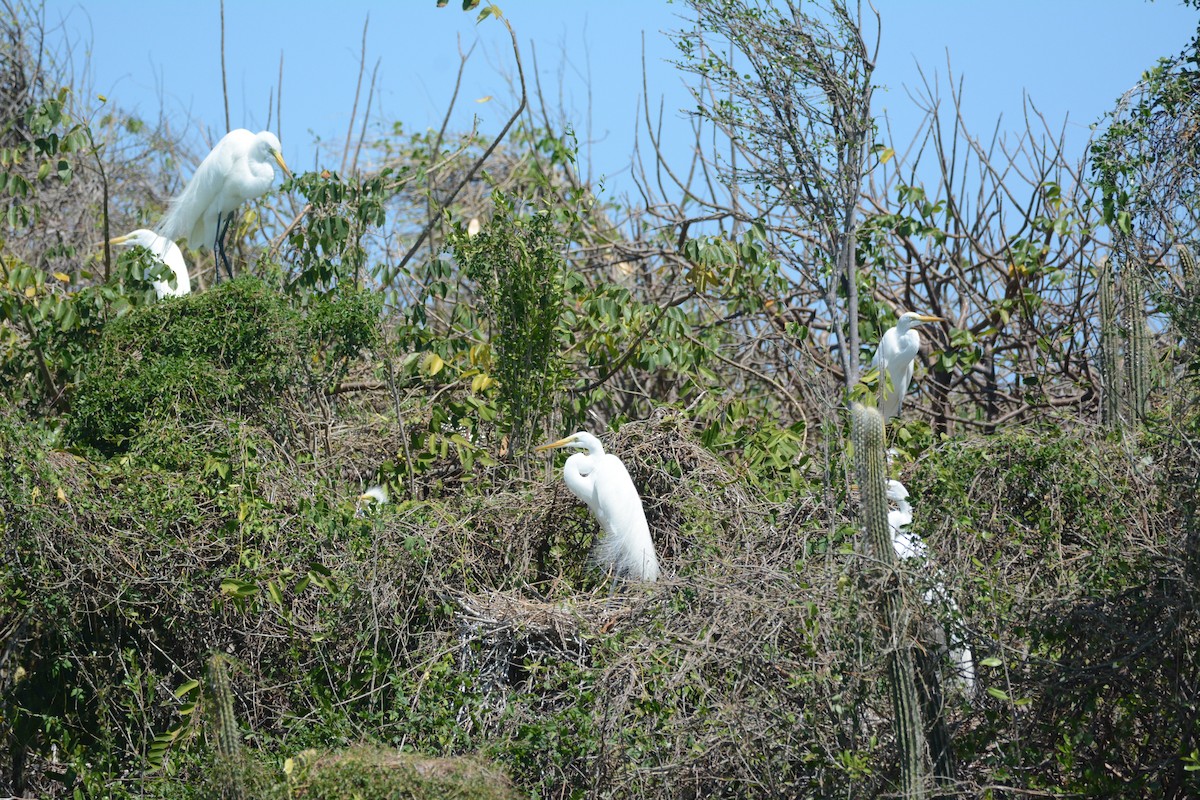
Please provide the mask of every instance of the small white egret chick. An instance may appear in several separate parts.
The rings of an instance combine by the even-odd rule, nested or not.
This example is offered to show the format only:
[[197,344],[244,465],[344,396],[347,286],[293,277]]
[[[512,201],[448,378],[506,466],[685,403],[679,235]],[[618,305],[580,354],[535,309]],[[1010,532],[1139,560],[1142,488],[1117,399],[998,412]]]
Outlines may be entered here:
[[389,502],[389,496],[386,487],[381,485],[377,485],[371,487],[358,497],[359,502],[365,502],[369,501],[381,505]]
[[898,415],[913,374],[913,362],[919,351],[920,339],[917,327],[928,322],[942,321],[942,318],[913,312],[906,312],[901,315],[895,327],[888,329],[882,337],[872,360],[872,366],[879,370],[879,380],[881,384],[881,399],[879,408],[885,422]]
[[386,486],[380,485],[376,485],[371,487],[361,494],[356,499],[356,505],[355,518],[364,517],[367,508],[388,503],[389,497]]
[[281,154],[281,145],[276,135],[267,130],[256,134],[244,129],[235,129],[226,134],[202,161],[181,193],[173,199],[157,230],[162,236],[174,240],[186,237],[191,248],[212,247],[218,279],[220,261],[225,264],[227,274],[232,278],[232,269],[224,248],[224,240],[237,208],[245,201],[261,196],[269,190],[275,177],[274,164],[278,164],[287,176],[292,176]]
[[171,269],[175,277],[176,286],[173,290],[167,281],[151,281],[159,300],[167,296],[182,296],[190,293],[191,287],[187,266],[182,253],[174,241],[146,229],[137,229],[127,234],[108,240],[110,246],[130,246],[139,245],[148,249],[163,263]]
[[659,578],[659,565],[640,497],[623,462],[616,455],[606,454],[600,441],[589,433],[581,431],[563,439],[537,447],[535,452],[565,447],[579,448],[588,452],[572,454],[566,461],[563,472],[564,480],[569,490],[586,504],[604,532],[592,553],[592,562],[616,576],[621,576],[653,582]]

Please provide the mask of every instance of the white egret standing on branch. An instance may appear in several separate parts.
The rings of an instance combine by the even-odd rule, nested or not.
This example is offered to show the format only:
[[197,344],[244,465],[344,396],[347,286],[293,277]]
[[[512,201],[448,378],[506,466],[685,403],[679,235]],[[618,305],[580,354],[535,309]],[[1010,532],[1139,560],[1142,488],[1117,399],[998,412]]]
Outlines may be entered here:
[[913,312],[906,312],[900,316],[895,327],[888,329],[881,338],[878,348],[872,360],[872,366],[879,370],[882,396],[879,409],[886,421],[898,415],[913,374],[913,362],[920,349],[920,338],[916,328],[927,322],[942,321],[941,317],[926,315]]
[[156,230],[167,239],[187,238],[191,247],[211,246],[214,254],[215,277],[219,279],[219,262],[224,262],[227,273],[232,280],[232,269],[224,248],[224,240],[237,208],[245,201],[261,196],[269,190],[275,177],[274,164],[278,164],[287,176],[291,174],[281,154],[281,145],[276,135],[266,130],[256,134],[244,129],[235,129],[224,136],[200,164],[182,192],[171,201],[170,206]]
[[181,296],[189,294],[191,290],[190,279],[186,263],[180,250],[174,241],[146,229],[139,229],[109,240],[108,244],[112,246],[128,246],[141,245],[149,250],[174,273],[176,286],[173,290],[167,281],[151,281],[159,300],[166,296]]
[[586,504],[604,532],[592,553],[592,562],[616,576],[622,576],[654,582],[659,576],[658,561],[640,498],[623,462],[616,455],[606,454],[600,441],[589,433],[581,431],[560,440],[537,447],[534,452],[566,447],[578,448],[588,452],[572,454],[566,461],[563,472],[564,480],[569,490]]

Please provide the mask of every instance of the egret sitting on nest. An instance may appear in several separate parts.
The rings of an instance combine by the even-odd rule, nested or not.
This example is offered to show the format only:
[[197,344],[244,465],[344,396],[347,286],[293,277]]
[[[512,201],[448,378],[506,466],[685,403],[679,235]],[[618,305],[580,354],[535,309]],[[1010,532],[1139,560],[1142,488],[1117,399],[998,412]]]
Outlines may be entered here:
[[358,497],[359,502],[372,502],[376,504],[386,504],[389,500],[388,492],[385,486],[379,485],[371,487]]
[[614,455],[606,454],[600,441],[589,433],[581,431],[560,440],[537,447],[536,452],[571,446],[588,452],[572,454],[565,463],[563,474],[568,489],[586,504],[604,532],[592,554],[592,562],[616,576],[621,576],[653,582],[658,579],[659,565],[639,495],[622,461]]
[[[139,245],[149,250],[174,273],[176,286],[173,290],[167,281],[151,281],[159,300],[166,296],[181,296],[189,294],[191,290],[190,279],[186,263],[180,250],[174,242],[147,229],[139,229],[127,234],[108,240],[110,246],[130,246]],[[102,241],[98,246],[104,246]]]
[[214,254],[215,276],[219,278],[219,263],[224,262],[228,276],[232,278],[232,269],[224,248],[224,240],[237,208],[245,201],[261,196],[269,190],[275,177],[274,164],[278,164],[287,176],[291,174],[281,154],[281,145],[276,135],[266,130],[256,134],[244,129],[235,129],[224,136],[203,160],[181,193],[172,200],[169,208],[158,227],[158,233],[169,239],[178,239],[186,237],[191,247],[211,246]]
[[898,415],[913,374],[913,362],[920,349],[920,337],[916,328],[928,322],[941,321],[941,317],[926,315],[913,312],[906,312],[900,316],[895,327],[888,329],[882,336],[871,365],[878,370],[882,394],[879,409],[885,421]]

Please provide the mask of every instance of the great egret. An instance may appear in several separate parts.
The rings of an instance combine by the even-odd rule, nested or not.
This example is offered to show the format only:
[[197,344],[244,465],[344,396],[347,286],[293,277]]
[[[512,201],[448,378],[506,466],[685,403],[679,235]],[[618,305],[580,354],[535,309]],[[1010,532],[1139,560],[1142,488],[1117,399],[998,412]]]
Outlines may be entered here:
[[600,441],[589,433],[581,431],[563,439],[537,447],[534,452],[566,447],[578,448],[588,452],[572,454],[566,461],[563,472],[564,480],[569,490],[586,504],[604,532],[592,555],[592,562],[613,574],[652,582],[658,579],[659,565],[640,498],[623,462],[616,455],[606,454]]
[[920,337],[916,328],[928,322],[943,321],[940,317],[905,311],[898,320],[896,326],[887,330],[882,337],[872,360],[872,366],[879,370],[882,396],[879,407],[885,421],[898,415],[913,374],[913,362],[920,349]]
[[908,494],[907,489],[897,480],[888,480],[886,493],[887,499],[897,504],[896,510],[889,510],[887,517],[894,549],[897,557],[902,560],[927,557],[928,551],[925,544],[918,535],[904,529],[911,525],[912,519],[911,505],[907,502]]
[[897,558],[904,560],[918,559],[927,564],[926,569],[934,583],[923,593],[923,601],[932,608],[940,607],[944,621],[947,643],[945,654],[951,665],[955,676],[968,697],[973,696],[975,685],[975,672],[973,654],[962,633],[962,615],[958,605],[945,587],[944,576],[941,570],[928,564],[928,548],[922,539],[914,532],[903,530],[911,524],[913,516],[907,489],[898,480],[888,480],[886,494],[888,500],[896,504],[897,508],[888,512],[888,521],[893,545]]
[[380,485],[376,485],[371,487],[357,497],[356,501],[355,518],[361,518],[366,514],[368,509],[374,506],[387,504],[389,500],[389,496],[386,486]]
[[[171,201],[169,209],[158,226],[158,233],[169,239],[187,238],[191,247],[212,246],[215,260],[223,261],[228,275],[232,279],[232,269],[224,248],[224,240],[235,211],[243,202],[261,196],[269,190],[275,177],[274,161],[289,178],[291,174],[282,156],[280,143],[276,135],[266,130],[256,134],[244,129],[235,129],[224,136],[200,164],[182,192]],[[216,274],[219,279],[219,261]]]
[[385,486],[379,485],[371,487],[357,498],[361,502],[369,501],[380,505],[388,503],[389,499],[388,492]]
[[112,246],[128,246],[141,245],[149,250],[174,273],[176,286],[173,290],[167,281],[151,281],[159,299],[168,296],[181,296],[189,294],[191,290],[190,279],[186,263],[180,250],[174,241],[146,229],[139,229],[109,240],[108,244]]

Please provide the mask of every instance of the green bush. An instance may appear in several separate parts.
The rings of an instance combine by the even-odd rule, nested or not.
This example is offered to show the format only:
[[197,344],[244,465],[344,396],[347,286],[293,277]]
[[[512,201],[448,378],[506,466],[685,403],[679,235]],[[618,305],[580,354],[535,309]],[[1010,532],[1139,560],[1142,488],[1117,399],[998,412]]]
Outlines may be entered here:
[[235,414],[271,427],[281,425],[279,398],[296,378],[301,325],[297,314],[289,308],[286,299],[255,278],[243,277],[210,291],[140,308],[105,325],[85,373],[73,392],[67,437],[75,443],[109,457],[163,437],[165,431]]

